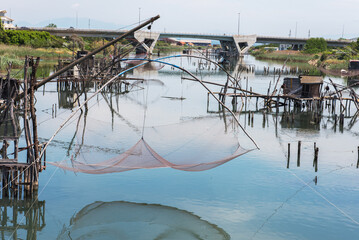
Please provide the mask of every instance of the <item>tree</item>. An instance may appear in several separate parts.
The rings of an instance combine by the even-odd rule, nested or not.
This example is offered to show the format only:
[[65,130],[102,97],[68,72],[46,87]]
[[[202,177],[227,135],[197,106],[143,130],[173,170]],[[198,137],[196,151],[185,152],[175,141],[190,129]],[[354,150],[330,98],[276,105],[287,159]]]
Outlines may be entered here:
[[57,28],[57,25],[53,23],[48,24],[46,27],[49,28]]
[[327,50],[327,43],[324,38],[311,38],[307,40],[305,47],[305,51],[309,53],[316,53],[323,52]]
[[10,40],[7,34],[3,28],[3,26],[0,20],[0,43],[5,43],[5,44],[9,43]]

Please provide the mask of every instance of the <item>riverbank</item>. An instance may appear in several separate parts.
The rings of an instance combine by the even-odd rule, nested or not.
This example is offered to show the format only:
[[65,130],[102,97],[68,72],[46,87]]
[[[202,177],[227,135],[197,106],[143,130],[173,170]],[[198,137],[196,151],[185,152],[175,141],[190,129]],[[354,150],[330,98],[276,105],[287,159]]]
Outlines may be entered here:
[[290,64],[290,62],[295,63],[300,63],[316,67],[316,68],[324,73],[339,76],[343,75],[343,70],[348,71],[349,59],[338,55],[335,51],[333,52],[327,52],[315,54],[309,54],[298,51],[287,50],[283,51],[275,51],[259,49],[254,49],[249,53],[259,60],[264,60],[279,61],[283,62],[287,60],[287,63]]
[[0,70],[5,70],[9,62],[11,62],[13,68],[21,68],[24,64],[24,60],[25,56],[32,56],[39,57],[43,60],[48,60],[46,63],[53,62],[59,58],[68,58],[72,56],[72,53],[68,50],[64,48],[34,48],[27,46],[16,46],[12,45],[0,44]]
[[254,50],[250,52],[251,54],[252,55],[256,57],[256,59],[263,60],[287,61],[300,62],[306,63],[310,61],[310,60],[314,58],[314,54],[305,54],[299,51],[288,50],[280,51],[274,51],[258,50]]

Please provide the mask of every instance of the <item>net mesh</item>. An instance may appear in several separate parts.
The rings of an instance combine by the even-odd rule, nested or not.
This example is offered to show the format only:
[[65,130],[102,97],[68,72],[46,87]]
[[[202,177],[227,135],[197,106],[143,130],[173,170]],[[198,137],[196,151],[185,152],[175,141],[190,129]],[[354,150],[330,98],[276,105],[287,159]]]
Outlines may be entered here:
[[207,221],[192,213],[177,208],[155,204],[147,204],[117,201],[115,202],[95,202],[86,206],[78,212],[75,216],[71,218],[69,226],[64,226],[63,230],[58,235],[57,239],[139,239],[143,240],[156,239],[187,240],[196,239],[219,240],[225,240],[230,239],[229,234],[223,229]]
[[[56,166],[70,171],[94,174],[101,174],[128,171],[138,169],[171,168],[184,171],[202,171],[211,169],[219,166],[250,151],[241,147],[236,136],[233,131],[228,131],[220,118],[202,118],[169,125],[145,128],[145,137],[137,137],[130,135],[113,134],[109,137],[103,132],[120,131],[126,133],[126,126],[122,125],[117,128],[111,127],[94,119],[87,119],[86,124],[86,129],[95,129],[90,126],[95,126],[104,125],[101,129],[101,134],[95,131],[90,131],[86,132],[86,137],[79,135],[77,145],[72,156],[71,161],[50,163]],[[105,147],[100,147],[102,142],[106,147],[111,146],[115,147],[132,141],[136,143],[120,154],[114,154],[116,151],[104,151]],[[114,156],[105,159],[109,154]],[[106,126],[111,129],[105,130]],[[96,142],[97,148],[93,147]]]

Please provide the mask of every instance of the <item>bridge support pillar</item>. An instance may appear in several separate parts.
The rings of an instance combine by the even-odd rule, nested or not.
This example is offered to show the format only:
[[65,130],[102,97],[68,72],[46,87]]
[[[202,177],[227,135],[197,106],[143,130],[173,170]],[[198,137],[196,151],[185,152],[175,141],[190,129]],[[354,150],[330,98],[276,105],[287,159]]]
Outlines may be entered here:
[[292,46],[292,50],[299,51],[303,50],[305,45],[306,44],[293,44]]
[[220,41],[221,46],[223,51],[226,52],[227,57],[238,57],[248,52],[249,48],[255,43],[257,39],[256,35],[250,35],[246,36],[242,35],[234,35],[232,41]]
[[136,41],[132,43],[134,46],[138,46],[136,48],[136,54],[142,54],[144,53],[148,55],[148,56],[152,55],[153,50],[156,43],[160,35],[160,33],[147,32],[143,31],[136,31],[134,34],[134,38]]

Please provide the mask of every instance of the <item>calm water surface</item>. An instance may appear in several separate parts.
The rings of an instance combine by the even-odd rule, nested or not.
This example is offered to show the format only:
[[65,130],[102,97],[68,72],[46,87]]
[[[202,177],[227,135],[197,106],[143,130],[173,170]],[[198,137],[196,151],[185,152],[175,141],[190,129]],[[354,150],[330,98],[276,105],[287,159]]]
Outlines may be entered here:
[[[359,171],[356,167],[358,158],[359,130],[358,124],[351,124],[349,112],[342,129],[335,125],[330,112],[326,109],[319,125],[313,125],[311,113],[294,114],[294,120],[286,121],[281,108],[277,118],[275,112],[265,114],[265,120],[261,110],[256,111],[256,100],[251,98],[238,117],[248,132],[258,143],[260,150],[254,150],[214,169],[201,172],[185,172],[172,169],[151,169],[99,175],[68,172],[50,165],[41,173],[38,200],[30,199],[17,221],[27,227],[18,227],[17,238],[58,239],[357,239],[359,235]],[[169,67],[154,64],[132,72],[127,76],[149,79],[143,83],[138,82],[128,94],[103,93],[89,102],[87,111],[78,123],[76,118],[58,135],[47,150],[47,161],[57,162],[70,159],[77,143],[81,143],[81,134],[85,131],[84,150],[90,154],[89,160],[94,162],[104,160],[117,155],[131,147],[143,136],[157,152],[169,159],[193,161],[203,158],[219,159],[233,150],[238,140],[241,145],[249,150],[255,147],[235,124],[231,116],[218,111],[218,104],[211,97],[207,103],[207,91],[196,82],[181,80],[182,73]],[[37,92],[37,110],[39,126],[39,137],[44,141],[48,139],[62,122],[71,114],[71,104],[65,100],[77,96],[75,92],[57,91],[56,83],[52,83]],[[216,70],[214,65],[198,71],[199,60],[179,58],[168,61],[189,69],[203,79],[224,84],[227,75]],[[244,79],[241,86],[266,95],[270,81],[273,89],[277,76],[243,72],[242,77],[248,77],[248,86]],[[266,66],[280,68],[281,64],[258,61],[247,55],[244,59],[246,64],[254,64],[259,72]],[[28,220],[33,209],[40,205],[45,217],[37,224],[30,224]],[[319,148],[318,172],[313,169],[314,141]],[[303,141],[299,167],[297,163],[297,141]],[[255,111],[253,124],[248,122],[247,110]],[[14,238],[13,231],[2,231],[5,240]],[[287,169],[287,143],[291,144],[290,164]],[[346,86],[346,79],[330,77],[335,82]],[[52,104],[59,106],[56,118],[52,118]],[[7,208],[8,221],[12,220],[12,208]],[[87,96],[91,96],[94,88],[89,86]],[[227,98],[227,105],[232,108],[231,99]],[[75,137],[76,125],[81,129]],[[221,88],[210,86],[217,93]],[[261,99],[258,103],[260,109],[264,105]],[[351,116],[355,113],[352,105]],[[80,102],[85,98],[82,94]]]

